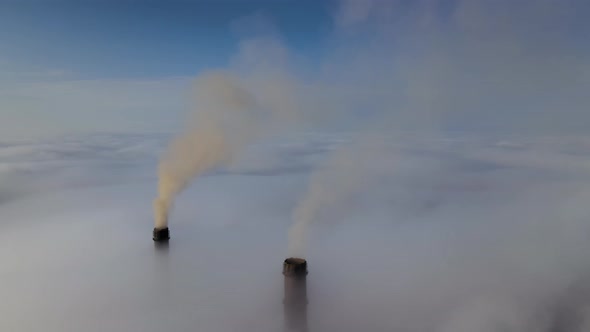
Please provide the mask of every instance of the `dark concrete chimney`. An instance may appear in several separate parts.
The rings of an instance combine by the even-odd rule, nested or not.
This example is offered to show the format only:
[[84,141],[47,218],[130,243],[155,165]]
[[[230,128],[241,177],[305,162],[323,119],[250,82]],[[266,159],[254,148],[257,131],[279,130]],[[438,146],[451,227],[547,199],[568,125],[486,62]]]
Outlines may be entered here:
[[287,258],[284,262],[283,266],[284,284],[284,309],[286,326],[288,331],[297,331],[308,332],[307,313],[307,305],[308,303],[306,285],[307,267],[307,263],[305,259],[297,258]]
[[170,237],[169,233],[169,229],[167,227],[165,228],[160,228],[162,229],[154,228],[153,231],[153,240],[157,242],[165,242],[169,241]]

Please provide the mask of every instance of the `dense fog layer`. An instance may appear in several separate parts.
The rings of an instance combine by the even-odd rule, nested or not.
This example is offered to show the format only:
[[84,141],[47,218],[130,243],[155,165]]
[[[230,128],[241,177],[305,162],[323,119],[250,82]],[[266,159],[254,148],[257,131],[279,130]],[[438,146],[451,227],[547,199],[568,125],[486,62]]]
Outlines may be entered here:
[[[157,136],[98,135],[66,138],[52,142],[5,145],[0,150],[3,186],[0,214],[4,229],[1,236],[2,281],[1,329],[16,331],[157,331],[161,330],[250,331],[280,331],[283,327],[281,264],[287,253],[287,232],[294,203],[306,192],[309,173],[329,163],[335,151],[355,146],[355,135],[301,133],[266,144],[257,144],[244,151],[237,162],[204,177],[179,198],[171,223],[172,240],[168,249],[157,250],[151,240],[152,212],[149,208],[155,189],[155,160],[168,138]],[[383,153],[372,157],[367,185],[325,205],[316,216],[307,242],[309,313],[310,331],[329,331],[549,331],[557,313],[584,309],[577,302],[583,293],[572,287],[585,286],[589,256],[587,198],[590,141],[582,137],[497,137],[400,135],[394,138],[382,136],[379,145],[369,145]],[[335,181],[347,179],[345,174],[335,175]],[[367,167],[362,159],[355,170]],[[575,310],[557,310],[571,305]]]

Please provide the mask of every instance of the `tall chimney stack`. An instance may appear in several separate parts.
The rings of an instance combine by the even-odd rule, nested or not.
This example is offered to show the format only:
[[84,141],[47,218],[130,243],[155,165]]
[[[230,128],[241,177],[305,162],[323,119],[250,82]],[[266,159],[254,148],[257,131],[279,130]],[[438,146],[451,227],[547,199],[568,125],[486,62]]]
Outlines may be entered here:
[[285,260],[283,265],[284,285],[284,310],[286,326],[288,331],[308,332],[307,313],[307,305],[308,303],[306,285],[307,267],[307,263],[305,259],[292,257]]

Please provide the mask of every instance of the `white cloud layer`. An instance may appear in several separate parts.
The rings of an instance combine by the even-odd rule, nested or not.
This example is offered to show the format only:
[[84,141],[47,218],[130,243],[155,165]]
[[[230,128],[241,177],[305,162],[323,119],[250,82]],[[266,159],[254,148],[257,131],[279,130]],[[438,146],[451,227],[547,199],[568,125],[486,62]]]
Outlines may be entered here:
[[[158,135],[113,135],[71,136],[50,141],[4,144],[0,149],[0,216],[4,230],[0,236],[3,284],[0,328],[9,330],[98,331],[108,327],[111,331],[181,329],[197,326],[212,331],[276,331],[282,329],[280,264],[286,249],[285,237],[291,210],[305,188],[305,178],[335,151],[356,140],[353,134],[300,133],[251,146],[228,170],[218,170],[201,179],[180,198],[170,220],[174,239],[168,256],[152,256],[149,237],[152,224],[150,203],[154,193],[156,157],[169,137]],[[364,171],[366,184],[345,198],[325,203],[317,217],[308,243],[310,315],[310,327],[317,331],[490,331],[549,332],[562,311],[568,314],[584,309],[571,294],[579,295],[588,278],[588,216],[590,141],[586,136],[505,137],[501,136],[425,136],[408,135],[382,135],[363,146],[368,149],[346,169]],[[339,165],[332,180],[343,181],[354,173],[342,173]],[[338,190],[338,183],[328,182],[328,189]]]

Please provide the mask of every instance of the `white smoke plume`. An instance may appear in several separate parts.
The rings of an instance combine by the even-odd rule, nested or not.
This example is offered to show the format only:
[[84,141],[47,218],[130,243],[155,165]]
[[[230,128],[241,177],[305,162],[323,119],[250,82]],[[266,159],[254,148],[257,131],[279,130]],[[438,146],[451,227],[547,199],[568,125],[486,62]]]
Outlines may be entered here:
[[327,157],[310,175],[308,187],[292,214],[293,225],[289,228],[288,243],[288,255],[296,257],[305,257],[305,249],[307,242],[308,229],[317,216],[322,210],[334,208],[336,204],[344,200],[351,195],[367,189],[372,184],[371,179],[390,172],[395,167],[390,159],[381,157],[379,163],[374,162],[376,154],[386,154],[386,148],[383,144],[383,137],[367,135],[348,145],[338,148]]

